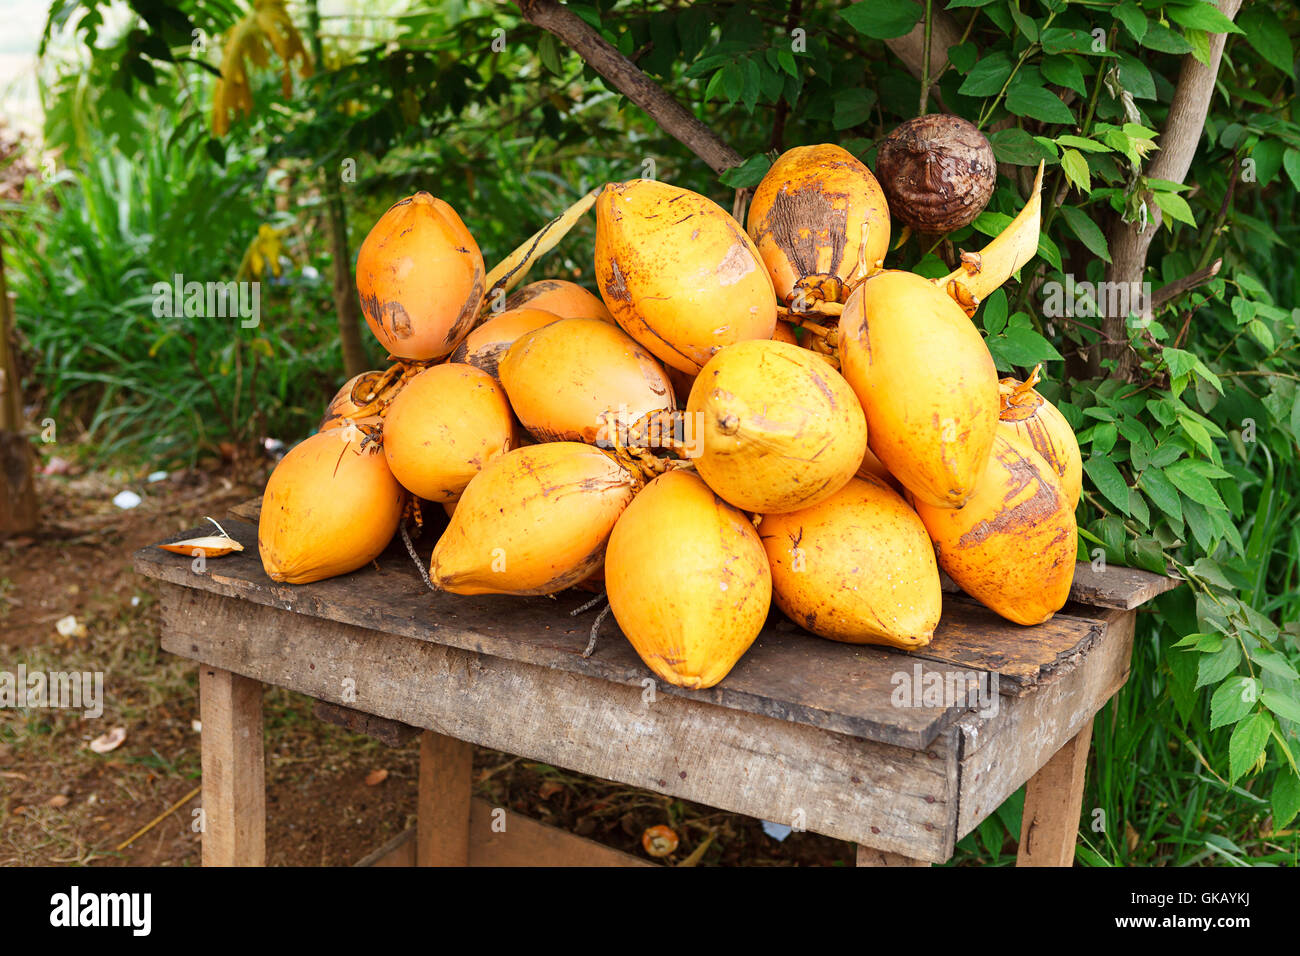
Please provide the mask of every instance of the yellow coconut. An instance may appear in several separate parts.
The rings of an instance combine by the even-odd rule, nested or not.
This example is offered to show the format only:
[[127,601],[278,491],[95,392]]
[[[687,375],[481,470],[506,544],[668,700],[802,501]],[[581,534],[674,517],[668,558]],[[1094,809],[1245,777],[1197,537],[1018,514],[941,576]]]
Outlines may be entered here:
[[749,207],[747,229],[772,277],[778,299],[789,304],[799,299],[810,306],[820,301],[843,302],[854,284],[880,268],[890,242],[890,221],[887,201],[875,177],[863,163],[837,144],[822,144],[792,148],[780,156],[757,186]]
[[565,318],[591,318],[613,323],[614,318],[601,299],[580,285],[569,281],[556,279],[545,279],[530,283],[513,292],[505,302],[505,309],[510,310],[525,308],[544,310]]
[[657,477],[639,494],[616,524],[606,554],[605,579],[607,596],[617,622],[643,661],[656,675],[676,686],[705,689],[720,682],[755,640],[766,620],[771,598],[771,576],[761,542],[748,516],[718,498],[697,476],[677,469]]
[[957,304],[930,282],[912,273],[888,270],[868,278],[852,293],[840,319],[839,354],[842,372],[860,400],[868,421],[870,447],[890,473],[918,499],[934,506],[956,508],[966,503],[984,469],[998,421],[998,384],[996,368],[981,335]]
[[608,184],[597,199],[596,272],[602,297],[620,326],[664,362],[693,375],[723,346],[751,339],[770,339],[775,329],[776,299],[769,274],[750,238],[728,213],[701,195],[652,180]]
[[307,583],[349,572],[368,564],[386,548],[397,529],[407,496],[388,467],[378,439],[379,429],[355,427],[325,431],[312,436],[291,449],[273,470],[264,493],[258,531],[258,546],[264,570],[273,581],[295,584]]
[[928,645],[940,618],[942,595],[934,551],[924,525],[904,500],[881,480],[855,478],[834,495],[815,506],[786,514],[764,516],[758,529],[772,569],[774,601],[792,620],[813,633],[838,641],[912,648]]
[[594,319],[563,319],[520,337],[500,362],[499,375],[512,407],[527,430],[541,441],[581,441],[611,447],[618,424],[629,425],[650,411],[674,409],[675,397],[665,372],[654,356],[616,326]]
[[492,459],[466,487],[432,555],[431,578],[438,587],[456,594],[550,594],[590,577],[603,559],[606,542],[617,518],[632,499],[639,481],[603,450],[582,443],[551,442],[518,449]]
[[935,545],[940,566],[964,591],[1007,619],[1025,626],[1047,621],[1068,600],[1078,547],[1074,510],[1053,468],[1033,449],[998,434],[973,496],[962,509],[937,508],[918,501],[915,507]]
[[700,437],[700,454],[694,460],[699,475],[723,498],[739,508],[764,514],[793,511],[825,500],[845,485],[861,465],[867,444],[867,427],[862,408],[848,382],[812,352],[786,343],[767,340],[743,342],[724,348],[708,362],[697,377],[687,403],[687,421]]
[[451,354],[450,361],[469,364],[481,369],[499,381],[499,362],[513,344],[522,336],[559,320],[561,316],[549,311],[528,307],[521,307],[507,310],[493,316],[470,332]]
[[1001,434],[1026,444],[1040,454],[1056,472],[1073,507],[1077,506],[1081,494],[1082,474],[1081,454],[1075,434],[1062,413],[1032,387],[1038,382],[1041,366],[1033,370],[1029,380],[1023,383],[1014,378],[1003,378],[1000,382],[1001,413],[998,429]]
[[395,357],[421,361],[438,359],[449,354],[470,329],[480,309],[484,293],[484,263],[477,243],[451,206],[423,191],[395,204],[377,222],[359,249],[356,272],[357,289],[367,323],[382,345]]
[[411,378],[389,406],[384,421],[384,452],[394,476],[407,490],[430,502],[452,501],[488,462],[513,448],[514,420],[505,392],[487,372],[466,364],[446,363],[429,367]]

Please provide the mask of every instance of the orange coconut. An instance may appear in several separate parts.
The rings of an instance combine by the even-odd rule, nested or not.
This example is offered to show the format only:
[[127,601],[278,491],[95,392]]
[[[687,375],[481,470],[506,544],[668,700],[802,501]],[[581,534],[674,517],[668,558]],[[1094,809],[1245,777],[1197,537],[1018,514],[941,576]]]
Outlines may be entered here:
[[521,336],[500,362],[499,375],[511,405],[526,429],[541,441],[580,441],[611,446],[617,424],[630,425],[651,411],[674,409],[675,399],[671,384],[656,358],[616,326],[596,319],[563,319]]
[[885,644],[908,649],[928,645],[940,618],[942,595],[934,551],[924,525],[907,503],[882,480],[853,478],[840,491],[816,505],[786,514],[764,516],[758,528],[772,569],[774,600],[784,613],[805,629],[831,639],[851,643]]
[[478,245],[450,205],[422,191],[392,206],[377,222],[359,249],[356,271],[357,287],[366,321],[382,345],[395,357],[420,361],[434,360],[448,355],[469,331],[481,307],[484,293],[484,264]]
[[743,342],[724,348],[707,363],[697,377],[687,403],[688,422],[700,432],[700,453],[693,459],[699,475],[726,501],[743,509],[764,514],[793,511],[826,499],[845,485],[861,465],[869,434],[862,409],[849,383],[812,352],[784,342],[765,340]]
[[554,313],[563,318],[591,318],[613,323],[614,318],[601,299],[580,285],[569,281],[556,279],[544,279],[525,285],[513,292],[505,302],[505,309],[510,310],[524,308],[539,309]]
[[888,270],[869,277],[852,293],[840,319],[839,352],[842,372],[860,399],[868,423],[870,447],[891,474],[919,500],[938,507],[958,508],[969,498],[985,467],[998,420],[998,385],[996,368],[981,335],[957,304],[927,280],[913,273]]
[[653,479],[627,508],[615,526],[605,556],[606,591],[614,617],[640,657],[656,675],[676,686],[705,689],[720,682],[755,640],[766,619],[771,600],[771,577],[763,547],[748,516],[716,496],[698,476],[676,469]]
[[380,371],[368,371],[353,377],[340,388],[328,405],[316,430],[324,431],[346,425],[357,412],[370,403],[366,396],[378,397],[373,392],[384,372]]
[[559,320],[561,316],[549,311],[528,307],[521,307],[507,310],[492,316],[468,334],[451,354],[450,361],[469,364],[481,369],[499,381],[499,362],[511,346],[522,336]]
[[1040,366],[1034,369],[1028,381],[1023,383],[1014,378],[1002,378],[999,385],[1001,408],[998,431],[1007,437],[1026,444],[1040,454],[1056,472],[1073,507],[1077,506],[1081,494],[1082,474],[1082,458],[1075,434],[1062,413],[1034,389],[1040,374]]
[[567,588],[590,576],[600,565],[611,529],[635,493],[639,480],[600,448],[573,442],[550,442],[517,449],[493,459],[466,486],[432,555],[430,577],[438,587],[456,594],[548,594]]
[[404,488],[433,503],[453,500],[488,462],[513,448],[514,420],[506,395],[489,373],[467,364],[446,363],[429,367],[411,378],[389,406],[384,419],[384,452],[392,472]]
[[940,567],[967,593],[1007,619],[1026,626],[1046,622],[1068,599],[1075,567],[1077,536],[1074,510],[1055,470],[1033,449],[999,434],[972,496],[961,509],[934,507],[918,500],[915,507],[936,547]]
[[359,426],[316,433],[290,450],[274,469],[265,488],[259,521],[258,544],[264,570],[273,581],[295,584],[306,583],[346,573],[366,565],[381,553],[395,534],[407,495],[391,473],[378,442],[379,429]]
[[890,223],[887,200],[871,171],[844,148],[831,143],[792,148],[780,156],[756,188],[748,210],[747,229],[772,277],[777,297],[788,304],[801,297],[806,306],[820,301],[843,302],[856,282],[879,269],[889,247]]
[[596,272],[602,297],[620,326],[664,362],[693,375],[723,346],[751,339],[770,339],[776,326],[776,298],[768,272],[750,238],[728,213],[701,195],[652,180],[608,184],[597,199]]

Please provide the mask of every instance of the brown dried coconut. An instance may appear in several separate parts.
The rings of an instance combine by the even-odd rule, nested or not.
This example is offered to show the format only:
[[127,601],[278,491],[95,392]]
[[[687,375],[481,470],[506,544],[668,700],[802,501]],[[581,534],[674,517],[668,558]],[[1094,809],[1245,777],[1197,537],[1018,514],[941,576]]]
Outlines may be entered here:
[[876,175],[885,193],[892,216],[919,232],[935,234],[947,233],[969,224],[985,207],[994,189],[996,178],[996,162],[990,142],[973,124],[962,118],[946,114],[928,114],[903,123],[881,142],[877,154]]

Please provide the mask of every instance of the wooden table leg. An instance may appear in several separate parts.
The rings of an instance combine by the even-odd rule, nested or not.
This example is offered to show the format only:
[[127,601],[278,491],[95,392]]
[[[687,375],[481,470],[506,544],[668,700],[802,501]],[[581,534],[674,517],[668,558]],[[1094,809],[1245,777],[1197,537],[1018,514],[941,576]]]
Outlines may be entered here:
[[1092,718],[1027,782],[1017,866],[1066,867],[1073,865],[1079,825],[1088,753],[1093,723]]
[[861,867],[928,867],[932,865],[927,861],[916,859],[899,854],[874,849],[857,844],[856,866]]
[[421,734],[416,843],[416,866],[468,866],[470,828],[472,747],[469,743],[431,731],[426,731]]
[[200,701],[203,829],[202,834],[202,862],[204,866],[264,866],[266,861],[264,755],[261,682],[222,669],[200,664]]

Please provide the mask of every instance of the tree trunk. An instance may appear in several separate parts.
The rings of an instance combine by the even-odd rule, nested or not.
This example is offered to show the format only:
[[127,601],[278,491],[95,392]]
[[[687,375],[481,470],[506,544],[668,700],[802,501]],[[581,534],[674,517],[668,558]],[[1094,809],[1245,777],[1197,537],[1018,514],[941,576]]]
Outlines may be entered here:
[[[358,295],[355,288],[347,230],[346,208],[338,168],[331,169],[327,163],[323,173],[323,186],[325,194],[332,269],[332,289],[338,324],[345,376],[349,379],[367,370],[369,364],[360,332],[361,319]],[[320,73],[325,73],[318,4],[317,0],[310,0],[308,5],[309,27],[314,58]]]
[[0,248],[0,538],[33,531],[40,521],[33,475],[33,456],[31,447],[23,433],[21,385],[17,375],[17,366],[12,349],[12,310],[4,273],[3,252]]
[[[1203,65],[1190,54],[1185,55],[1165,126],[1158,140],[1159,149],[1145,174],[1149,177],[1183,183],[1198,146],[1213,93],[1226,38],[1226,34],[1210,34],[1210,65]],[[1145,197],[1150,215],[1145,229],[1137,222],[1114,221],[1108,238],[1112,261],[1106,271],[1106,281],[1130,288],[1138,287],[1143,281],[1149,247],[1162,222],[1162,215],[1149,194]],[[1129,345],[1125,315],[1104,315],[1102,323],[1103,340],[1090,356],[1090,369],[1094,375],[1100,373],[1103,358],[1116,361],[1114,376],[1122,380],[1132,379],[1136,354]],[[1230,19],[1234,19],[1241,5],[1241,0],[1217,0],[1217,8]],[[1107,304],[1121,297],[1105,296]]]

